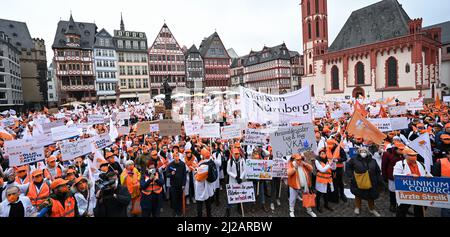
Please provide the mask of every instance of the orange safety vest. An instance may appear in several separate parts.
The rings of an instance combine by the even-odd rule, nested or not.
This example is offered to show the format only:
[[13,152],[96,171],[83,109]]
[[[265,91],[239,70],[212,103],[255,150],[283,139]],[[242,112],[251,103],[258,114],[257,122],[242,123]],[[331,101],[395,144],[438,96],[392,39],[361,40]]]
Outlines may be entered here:
[[35,182],[30,182],[27,192],[26,196],[29,197],[31,202],[33,206],[38,206],[41,204],[49,197],[50,193],[50,189],[48,184],[44,181],[39,192],[40,193],[37,193],[37,189],[35,184],[33,183]]
[[450,177],[450,161],[446,158],[442,158],[444,159],[440,159],[441,165],[441,177]]
[[140,194],[139,190],[139,186],[134,186],[137,184],[139,185],[140,174],[139,176],[137,169],[135,168],[133,176],[130,176],[126,173],[129,171],[125,169],[122,174],[123,180],[123,186],[124,184],[127,188],[131,196],[131,198],[135,198],[139,196]]
[[52,199],[51,199],[53,204],[50,217],[75,217],[75,201],[74,197],[70,197],[66,199],[64,203],[64,208],[58,200]]
[[[316,181],[320,183],[327,184],[331,184],[332,182],[332,172],[331,168],[324,172],[324,173],[317,170],[317,177]],[[321,166],[324,167],[326,166],[326,164],[322,162],[320,162]]]
[[27,176],[23,182],[21,180],[19,177],[16,177],[15,182],[19,184],[19,185],[28,184],[29,182],[29,175],[27,175]]
[[52,177],[52,176],[47,168],[45,169],[44,170],[44,177],[52,181],[56,179],[56,178],[60,178],[62,176],[62,172],[61,168],[57,167],[56,169],[57,171],[57,175],[54,177]]
[[158,175],[160,174],[156,173],[155,178],[147,187],[145,190],[142,190],[142,193],[146,195],[151,195],[153,193],[160,194],[162,191],[163,190],[161,186],[157,184],[155,180],[160,176]]

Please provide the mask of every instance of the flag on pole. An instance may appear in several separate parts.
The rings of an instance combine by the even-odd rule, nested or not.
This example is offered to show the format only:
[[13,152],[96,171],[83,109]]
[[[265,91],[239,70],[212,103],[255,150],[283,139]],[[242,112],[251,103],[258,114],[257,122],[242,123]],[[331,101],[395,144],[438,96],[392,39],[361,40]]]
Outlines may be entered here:
[[441,102],[439,95],[437,94],[435,102],[435,107],[437,108],[441,108],[442,105]]
[[379,116],[382,118],[388,118],[388,116],[386,112],[386,111],[382,105],[381,105],[379,113]]
[[354,113],[356,113],[358,111],[362,116],[366,117],[368,114],[368,112],[366,111],[364,106],[360,104],[358,100],[357,99],[354,105]]
[[359,136],[368,139],[372,140],[375,144],[382,144],[384,140],[387,136],[383,133],[375,126],[371,123],[365,118],[357,111],[355,111],[347,128],[347,132],[354,135],[355,136]]
[[430,138],[429,133],[425,133],[420,136],[408,144],[409,147],[415,151],[424,158],[425,167],[428,173],[431,171],[432,158],[432,154]]

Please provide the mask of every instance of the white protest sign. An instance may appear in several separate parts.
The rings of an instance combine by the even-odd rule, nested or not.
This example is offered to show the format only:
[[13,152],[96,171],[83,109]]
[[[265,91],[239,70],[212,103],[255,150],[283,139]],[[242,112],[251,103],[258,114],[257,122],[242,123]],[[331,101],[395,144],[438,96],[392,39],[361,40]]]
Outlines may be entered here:
[[241,113],[243,118],[250,122],[265,123],[269,122],[274,123],[291,123],[295,122],[300,123],[308,123],[312,122],[312,108],[310,92],[309,88],[304,88],[300,90],[282,95],[273,95],[262,93],[242,87],[240,88]]
[[54,115],[56,117],[54,118],[61,119],[65,118],[65,115],[66,117],[65,113],[58,113]]
[[111,138],[108,133],[107,133],[91,138],[91,142],[95,142],[95,144],[97,147],[97,149],[103,149],[107,147],[112,145],[114,143],[111,140]]
[[445,103],[449,103],[450,101],[450,96],[445,96],[444,95],[443,100]]
[[380,112],[381,107],[371,107],[370,110],[370,115],[373,116],[377,116]]
[[312,124],[305,124],[305,125],[294,127],[285,128],[281,128],[273,133],[270,134],[270,140],[273,148],[273,152],[274,158],[281,158],[289,156],[296,153],[303,153],[307,151],[316,151],[317,147],[316,143],[315,138],[314,128]]
[[81,140],[72,142],[66,142],[61,144],[61,149],[62,159],[63,161],[72,160],[76,158],[77,157],[85,155],[91,153],[92,149],[91,146],[92,140],[90,139],[85,139]]
[[184,122],[184,126],[185,132],[187,136],[198,135],[201,127],[204,123],[203,120],[185,120]]
[[287,174],[288,163],[285,159],[275,158],[273,161],[273,167],[272,169],[273,177],[287,178],[288,177]]
[[121,112],[117,113],[116,120],[116,121],[119,120],[125,120],[130,119],[130,113],[126,111],[125,112]]
[[409,123],[408,118],[404,117],[399,117],[401,118],[391,118],[391,126],[392,130],[400,130],[407,129]]
[[36,146],[40,147],[40,146],[44,147],[55,143],[52,138],[51,132],[47,134],[42,134],[35,136],[33,136],[33,138],[35,142]]
[[214,123],[210,124],[203,124],[199,132],[199,136],[202,138],[220,138],[220,124],[218,123]]
[[264,131],[253,129],[246,129],[245,131],[244,140],[243,144],[248,145],[254,145],[259,146],[257,145],[262,145],[266,144],[266,139],[267,141],[268,134],[263,132]]
[[253,182],[244,182],[240,184],[227,184],[226,186],[227,192],[228,204],[233,204],[251,202],[255,202],[255,195],[254,191]]
[[395,107],[389,107],[389,112],[391,116],[400,115],[406,114],[407,112],[407,107],[403,106],[397,106]]
[[58,120],[48,123],[46,123],[42,124],[42,126],[44,133],[51,133],[51,128],[63,126],[65,125],[64,120]]
[[122,127],[118,127],[118,130],[117,128],[119,134],[124,136],[129,135],[130,131],[130,127],[126,126],[120,126]]
[[388,118],[379,118],[375,119],[368,119],[368,121],[378,128],[381,132],[388,132],[394,130],[392,129],[391,120]]
[[11,167],[20,166],[40,161],[44,160],[45,158],[44,148],[41,146],[37,146],[33,140],[13,140],[11,141],[5,141],[5,146],[6,152],[9,156],[9,166]]
[[88,115],[88,123],[92,125],[98,124],[102,124],[105,123],[105,115],[99,114],[91,114],[93,115]]
[[408,102],[406,105],[408,109],[409,110],[410,110],[414,111],[419,110],[419,111],[424,109],[423,102],[424,101],[418,101],[414,102]]
[[13,126],[15,123],[14,118],[10,117],[8,118],[4,118],[6,119],[1,120],[1,124],[6,127],[11,126]]
[[317,108],[314,112],[314,118],[322,118],[326,117],[326,111],[322,110],[317,110]]
[[331,113],[331,118],[337,120],[343,117],[344,117],[344,112],[341,110],[336,110]]
[[153,124],[150,124],[150,132],[158,132],[159,130],[159,124],[157,123]]
[[246,170],[246,177],[247,179],[256,180],[271,180],[272,178],[272,174],[273,160],[265,160],[247,159],[245,168]]
[[232,126],[228,126],[222,127],[220,128],[221,132],[221,135],[222,139],[227,140],[241,137],[241,130],[239,125],[230,125]]
[[343,103],[340,105],[342,111],[345,113],[351,113],[352,111],[352,109],[350,105],[351,104]]
[[75,126],[69,126],[71,127],[63,126],[59,126],[61,127],[57,127],[51,128],[51,132],[53,141],[58,141],[81,135],[77,127]]

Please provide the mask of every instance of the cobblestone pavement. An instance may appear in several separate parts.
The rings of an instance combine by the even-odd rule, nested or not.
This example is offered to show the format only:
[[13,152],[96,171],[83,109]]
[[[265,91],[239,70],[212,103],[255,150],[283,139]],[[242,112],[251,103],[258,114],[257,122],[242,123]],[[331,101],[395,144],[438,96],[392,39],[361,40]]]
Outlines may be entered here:
[[[251,212],[252,203],[244,203],[244,209],[245,217],[289,217],[288,188],[285,184],[282,185],[281,206],[277,206],[275,202],[275,211],[271,211],[267,202],[270,198],[266,197],[266,204],[268,212],[263,211],[261,207],[257,207],[255,212]],[[334,209],[332,212],[328,211],[323,208],[323,213],[318,213],[314,208],[313,210],[317,215],[319,217],[374,217],[368,210],[367,201],[363,201],[360,215],[358,216],[354,214],[354,199],[348,199],[347,204],[341,201],[337,204],[330,202],[330,207]],[[395,217],[395,213],[391,213],[389,210],[389,193],[387,190],[380,193],[380,198],[375,201],[376,210],[380,213],[382,217]],[[212,213],[213,217],[224,217],[226,210],[226,204],[227,202],[225,189],[220,192],[220,205],[212,204]],[[303,207],[301,207],[302,203],[297,199],[295,213],[296,217],[309,217]],[[168,201],[164,201],[163,208],[162,217],[174,217],[173,212]],[[186,217],[197,217],[196,208],[196,204],[191,203],[186,206]],[[440,217],[440,209],[434,208],[428,208],[425,213],[425,217]],[[235,205],[231,211],[231,217],[240,217],[239,213],[237,212],[238,206]],[[206,215],[206,208],[203,206],[204,216]]]

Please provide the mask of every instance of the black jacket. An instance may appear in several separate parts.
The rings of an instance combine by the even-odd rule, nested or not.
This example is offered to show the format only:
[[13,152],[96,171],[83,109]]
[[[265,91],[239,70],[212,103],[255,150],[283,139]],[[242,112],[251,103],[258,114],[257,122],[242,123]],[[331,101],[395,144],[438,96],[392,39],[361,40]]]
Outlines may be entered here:
[[[174,161],[169,164],[169,166],[166,171],[166,175],[169,179],[170,177],[170,183],[171,187],[180,187],[185,186],[186,182],[186,167],[185,163],[180,160],[178,164]],[[172,175],[172,171],[175,171],[175,175]]]
[[[359,155],[355,158],[351,159],[346,165],[346,172],[347,176],[351,179],[351,185],[350,187],[351,191],[354,195],[363,199],[371,199],[376,200],[379,196],[378,187],[383,184],[381,176],[381,171],[375,159],[370,158],[372,157],[363,158]],[[362,190],[358,188],[355,180],[354,173],[361,174],[365,173],[368,169],[369,173],[370,179],[371,180],[372,188],[368,190]]]
[[[94,217],[127,217],[127,207],[131,200],[131,196],[126,187],[119,185],[118,186],[113,193],[106,195],[102,195],[97,201],[96,207],[94,209]],[[113,197],[115,193],[117,197]]]

